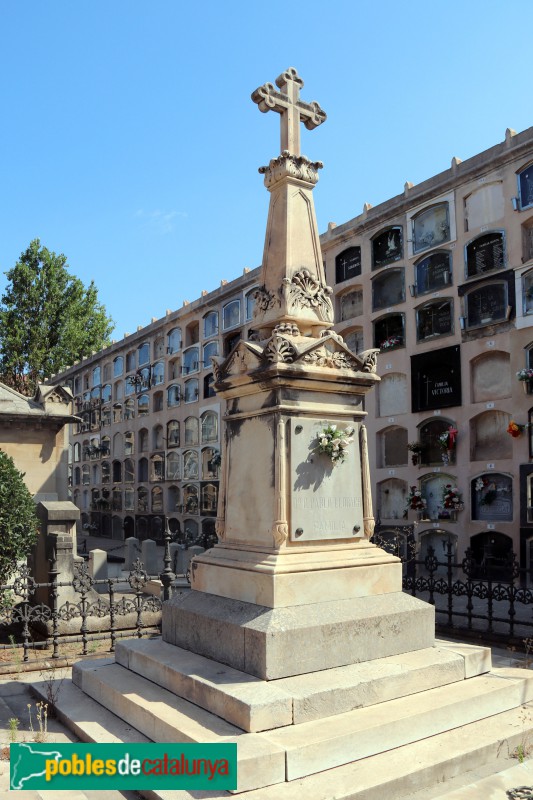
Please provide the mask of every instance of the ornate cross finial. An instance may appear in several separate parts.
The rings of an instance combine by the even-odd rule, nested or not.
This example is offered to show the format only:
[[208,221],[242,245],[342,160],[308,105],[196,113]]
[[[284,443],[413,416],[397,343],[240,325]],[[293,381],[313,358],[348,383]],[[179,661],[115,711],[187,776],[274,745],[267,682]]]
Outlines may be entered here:
[[266,83],[254,91],[251,96],[252,100],[258,104],[260,111],[265,113],[272,109],[281,115],[281,152],[287,151],[293,155],[300,156],[300,121],[310,130],[314,129],[326,120],[326,114],[315,101],[309,104],[305,103],[299,99],[299,93],[304,84],[302,79],[298,75],[296,69],[291,67],[276,78],[276,84],[281,91],[277,92],[272,83]]

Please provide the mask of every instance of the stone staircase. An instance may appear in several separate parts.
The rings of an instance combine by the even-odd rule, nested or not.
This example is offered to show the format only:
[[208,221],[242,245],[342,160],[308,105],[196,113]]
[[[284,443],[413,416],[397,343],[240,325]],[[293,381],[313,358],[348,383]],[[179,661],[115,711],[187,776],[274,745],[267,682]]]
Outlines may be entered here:
[[[533,731],[533,674],[518,668],[491,669],[490,649],[475,646],[438,642],[435,647],[314,673],[267,682],[160,640],[133,640],[117,644],[116,658],[80,663],[73,670],[73,682],[62,687],[58,703],[60,716],[83,741],[238,742],[239,791],[249,800],[367,800],[408,797],[447,797],[448,785],[442,786],[442,794],[430,794],[438,784],[453,779],[463,793],[483,766],[490,774],[517,764],[509,759],[518,746],[525,748]],[[162,800],[227,797],[229,793],[166,791],[143,794]],[[450,794],[456,800],[464,795]]]

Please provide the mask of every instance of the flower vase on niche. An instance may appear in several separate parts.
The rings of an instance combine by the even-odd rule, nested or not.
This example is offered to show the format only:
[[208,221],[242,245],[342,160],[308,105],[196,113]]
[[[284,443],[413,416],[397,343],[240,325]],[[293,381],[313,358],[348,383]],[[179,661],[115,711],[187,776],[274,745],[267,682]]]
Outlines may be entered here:
[[525,394],[530,394],[531,392],[533,377],[533,369],[529,368],[524,368],[515,373],[519,381],[522,382],[523,390]]
[[454,461],[455,452],[458,430],[451,425],[450,425],[447,431],[443,432],[438,438],[439,443],[442,450],[442,460],[445,466],[447,466]]
[[411,461],[414,466],[418,465],[422,451],[422,446],[419,442],[415,441],[415,442],[408,443],[407,448],[411,453]]

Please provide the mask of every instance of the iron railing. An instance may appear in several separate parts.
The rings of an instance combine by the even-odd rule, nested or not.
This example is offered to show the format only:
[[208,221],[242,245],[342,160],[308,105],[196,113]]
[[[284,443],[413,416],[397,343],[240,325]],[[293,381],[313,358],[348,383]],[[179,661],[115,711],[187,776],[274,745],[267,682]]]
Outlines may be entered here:
[[414,541],[406,541],[405,533],[399,530],[393,535],[389,531],[384,539],[377,533],[372,541],[401,559],[403,566],[403,590],[435,606],[437,632],[445,634],[486,640],[529,650],[533,650],[533,569],[520,568],[516,554],[511,551],[499,558],[488,558],[479,563],[471,549],[467,550],[463,559],[456,561],[454,541],[444,539],[442,556],[430,545],[424,558],[417,557]]
[[[170,598],[175,577],[170,551],[171,532],[165,525],[163,567],[160,576],[162,598],[146,593],[146,585],[150,578],[139,558],[134,562],[131,570],[120,577],[95,579],[89,574],[87,561],[74,562],[74,574],[69,576],[69,580],[61,580],[55,553],[49,562],[48,582],[37,582],[26,565],[19,568],[16,577],[9,583],[0,586],[0,674],[9,671],[11,667],[24,664],[40,654],[54,660],[64,657],[69,645],[80,643],[75,656],[87,656],[92,645],[104,641],[110,653],[114,651],[116,639],[126,637],[141,637],[160,633],[162,601]],[[67,590],[73,598],[60,603],[61,590]],[[39,602],[44,595],[48,602]]]

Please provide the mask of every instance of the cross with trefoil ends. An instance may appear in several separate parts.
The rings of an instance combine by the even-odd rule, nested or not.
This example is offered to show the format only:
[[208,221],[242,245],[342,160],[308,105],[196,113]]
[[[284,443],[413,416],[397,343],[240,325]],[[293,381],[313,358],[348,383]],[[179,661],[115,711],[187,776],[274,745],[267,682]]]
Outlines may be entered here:
[[258,104],[260,111],[265,113],[271,110],[275,111],[281,115],[281,152],[287,151],[293,155],[300,156],[300,121],[310,130],[316,128],[326,120],[326,115],[317,102],[305,103],[299,99],[299,93],[304,84],[302,79],[298,75],[296,69],[291,67],[280,75],[275,82],[281,91],[277,91],[272,83],[266,83],[254,91],[251,96],[252,100]]

